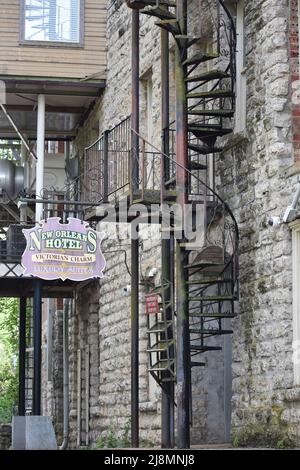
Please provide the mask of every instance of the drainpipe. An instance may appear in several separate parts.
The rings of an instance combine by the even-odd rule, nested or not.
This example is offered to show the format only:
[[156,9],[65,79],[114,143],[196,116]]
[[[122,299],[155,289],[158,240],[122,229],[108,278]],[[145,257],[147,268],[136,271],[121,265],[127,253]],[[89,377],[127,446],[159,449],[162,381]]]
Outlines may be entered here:
[[[165,155],[169,155],[169,62],[169,42],[168,31],[161,29],[161,104],[162,126],[162,150]],[[170,448],[174,447],[174,382],[172,382],[169,372],[164,372],[164,378],[170,380],[165,382],[165,386],[162,390],[162,400],[161,404],[162,408],[161,417],[161,442],[162,448]],[[170,234],[170,239],[161,239],[161,254],[162,276],[163,281],[169,283],[169,287],[165,289],[165,301],[168,305],[172,298],[172,281],[174,252],[174,239],[172,234]],[[164,181],[169,180],[169,160],[162,156],[162,170],[161,193],[162,203],[164,203]],[[168,307],[165,312],[167,321],[172,320],[172,307]],[[165,8],[168,12],[168,7]]]
[[[36,175],[36,198],[40,199],[43,197],[44,177],[44,162],[45,140],[45,95],[38,95],[38,105],[37,128],[37,152]],[[38,222],[43,219],[43,204],[39,202],[36,206],[36,221]]]
[[[187,275],[184,265],[187,258],[185,248],[181,246],[180,240],[176,240],[176,256],[177,316],[177,447],[180,449],[186,449],[190,447],[190,359],[188,302]],[[186,92],[185,75],[186,71],[182,64],[186,57],[186,51],[181,57],[181,52],[177,44],[175,59],[176,99],[176,160],[178,164],[176,170],[177,203],[180,204],[183,212],[188,202],[188,176],[185,169],[188,165],[188,133]],[[176,5],[177,19],[183,36],[187,34],[187,0],[177,0]]]
[[[131,445],[136,448],[139,447],[139,240],[134,235],[132,225],[131,254]],[[139,131],[139,10],[132,10],[132,128],[136,133],[132,132],[132,199],[134,194],[138,188],[138,182],[139,170],[138,166],[139,142],[137,134]]]
[[70,299],[65,299],[64,303],[63,318],[63,440],[62,444],[59,448],[59,450],[66,450],[68,445],[69,435],[69,370],[68,337],[68,325],[70,306]]

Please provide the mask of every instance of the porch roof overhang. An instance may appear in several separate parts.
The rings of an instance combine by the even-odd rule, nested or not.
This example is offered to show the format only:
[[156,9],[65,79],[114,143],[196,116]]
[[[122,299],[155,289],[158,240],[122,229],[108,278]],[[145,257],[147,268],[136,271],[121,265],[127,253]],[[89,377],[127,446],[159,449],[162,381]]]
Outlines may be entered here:
[[[35,283],[36,279],[32,277],[1,277],[0,290],[0,297],[25,297],[32,298],[34,294]],[[56,280],[58,281],[42,281],[42,298],[73,298],[76,286],[80,284],[75,282],[66,280],[67,281]]]
[[[6,99],[6,108],[12,118],[20,131],[30,140],[36,140],[37,106],[37,96],[44,93],[46,101],[45,134],[47,140],[71,140],[75,138],[77,130],[81,125],[92,108],[95,100],[101,93],[105,86],[105,80],[52,79],[9,77],[0,75],[0,79],[5,83]],[[4,113],[0,110],[0,139],[13,139],[17,137],[15,132]]]

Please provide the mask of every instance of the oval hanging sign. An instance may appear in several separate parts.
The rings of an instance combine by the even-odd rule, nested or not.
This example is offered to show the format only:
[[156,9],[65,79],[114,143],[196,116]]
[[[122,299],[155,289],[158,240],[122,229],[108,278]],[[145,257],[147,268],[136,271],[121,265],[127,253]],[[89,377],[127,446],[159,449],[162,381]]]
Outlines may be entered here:
[[46,280],[53,280],[57,279],[66,280],[81,281],[93,278],[102,278],[106,263],[101,250],[101,242],[105,235],[103,232],[98,232],[92,229],[87,223],[75,218],[68,218],[68,224],[60,224],[60,217],[54,217],[40,222],[40,224],[30,229],[23,229],[23,233],[26,237],[27,245],[22,257],[22,264],[25,275],[31,275]]

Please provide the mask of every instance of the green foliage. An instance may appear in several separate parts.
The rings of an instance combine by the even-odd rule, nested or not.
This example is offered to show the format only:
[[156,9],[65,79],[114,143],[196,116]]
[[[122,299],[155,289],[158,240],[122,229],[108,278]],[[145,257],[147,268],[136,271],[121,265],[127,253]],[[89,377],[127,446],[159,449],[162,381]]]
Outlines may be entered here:
[[12,417],[17,400],[18,387],[17,366],[18,336],[18,300],[10,298],[1,298],[0,301],[0,424],[10,422]]
[[127,422],[124,428],[123,434],[119,437],[116,434],[116,430],[113,428],[110,429],[108,435],[106,436],[100,436],[96,443],[95,448],[94,446],[95,449],[114,448],[123,448],[130,447],[129,431],[130,429],[130,422]]
[[[98,439],[93,449],[121,448],[127,448],[131,447],[130,434],[130,420],[125,425],[124,429],[122,434],[118,436],[115,427],[111,427],[107,435],[101,435]],[[154,447],[154,444],[148,440],[144,439],[140,439],[140,447],[145,448],[150,448]]]

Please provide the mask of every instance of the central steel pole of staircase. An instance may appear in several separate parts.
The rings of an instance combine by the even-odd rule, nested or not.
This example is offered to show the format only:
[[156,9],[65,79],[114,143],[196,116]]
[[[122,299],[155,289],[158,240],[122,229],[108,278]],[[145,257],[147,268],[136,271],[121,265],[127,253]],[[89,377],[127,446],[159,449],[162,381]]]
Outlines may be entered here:
[[18,412],[19,416],[25,416],[25,403],[26,395],[25,391],[26,383],[26,298],[21,297],[19,301],[19,387],[18,408]]
[[33,415],[37,416],[41,414],[41,374],[42,352],[41,348],[42,344],[42,279],[35,279],[34,296],[34,338],[34,366],[33,389]]
[[[169,155],[169,42],[168,31],[161,29],[161,102],[162,124],[162,150],[165,155]],[[170,448],[174,447],[174,382],[172,381],[170,372],[165,372],[164,377],[166,381],[162,390],[162,404],[161,423],[162,427],[161,442],[162,448]],[[165,301],[168,305],[172,297],[172,286],[174,255],[174,241],[173,234],[170,234],[170,239],[162,239],[161,244],[162,281],[169,285],[165,290]],[[169,180],[169,160],[163,156],[162,169],[162,179],[161,186],[162,204],[164,201],[164,181]],[[172,320],[172,306],[166,307],[166,320]]]
[[[131,441],[132,447],[139,447],[139,240],[132,232],[131,237]],[[139,139],[137,134],[139,131],[139,10],[132,10],[132,105],[132,118],[131,127],[136,132],[132,132],[131,173],[131,199],[138,188],[139,166],[138,168],[139,145]],[[131,229],[133,233],[134,223]]]
[[[186,271],[184,268],[186,261],[186,252],[182,242],[184,242],[184,236],[181,240],[176,240],[176,283],[177,303],[176,307],[177,313],[177,448],[189,448],[190,444],[190,359],[189,328],[188,307],[188,297]],[[188,175],[184,168],[188,168],[188,134],[186,89],[185,78],[185,69],[182,63],[186,57],[186,52],[176,44],[175,67],[176,95],[176,157],[178,165],[176,167],[177,203],[181,206],[183,213],[188,202]],[[187,34],[187,0],[177,0],[177,16],[182,36]]]

